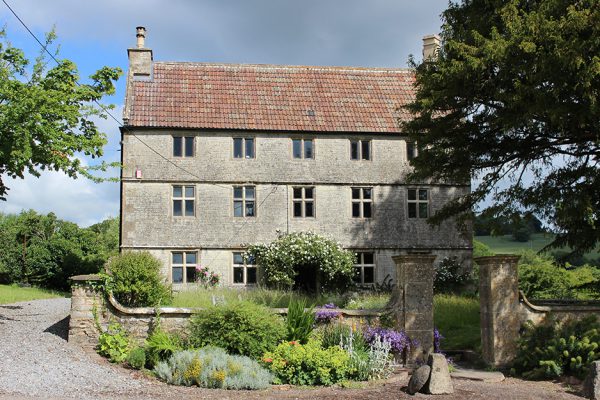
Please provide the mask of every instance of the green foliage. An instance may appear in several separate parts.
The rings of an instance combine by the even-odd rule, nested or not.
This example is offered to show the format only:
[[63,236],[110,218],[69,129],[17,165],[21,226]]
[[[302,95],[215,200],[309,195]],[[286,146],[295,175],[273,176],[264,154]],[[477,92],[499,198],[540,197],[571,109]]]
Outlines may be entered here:
[[132,349],[127,356],[126,361],[132,368],[140,370],[146,365],[146,354],[144,348],[140,347],[135,347],[137,348]]
[[310,339],[305,346],[295,341],[280,343],[274,351],[265,353],[262,359],[263,363],[267,366],[276,377],[275,383],[287,383],[297,385],[321,385],[328,386],[344,380],[350,371],[350,355],[338,346],[323,349],[320,340]]
[[485,244],[479,241],[474,239],[473,242],[473,258],[487,256],[492,256],[495,254],[488,245]]
[[124,252],[121,254],[110,258],[106,266],[107,273],[106,278],[106,289],[112,292],[116,299],[125,306],[134,307],[156,306],[160,304],[168,304],[172,299],[172,294],[170,286],[165,283],[160,271],[162,265],[160,261],[147,252]]
[[[91,76],[91,83],[78,85],[79,77],[76,66],[72,61],[62,59],[57,66],[47,68],[54,63],[48,60],[43,49],[30,69],[28,60],[22,50],[12,47],[3,29],[0,33],[0,93],[2,93],[2,107],[0,107],[0,141],[0,199],[4,199],[8,189],[2,180],[2,175],[24,178],[26,172],[34,176],[40,176],[40,170],[59,170],[74,178],[80,175],[94,178],[87,169],[82,166],[79,155],[83,154],[94,158],[103,156],[102,146],[107,142],[106,135],[99,131],[94,119],[98,117],[106,117],[106,112],[95,104],[105,96],[114,94],[115,88],[113,82],[117,80],[121,73],[121,69],[104,67]],[[56,36],[53,31],[46,36],[45,48],[51,45]]]
[[254,359],[260,358],[263,353],[272,349],[286,336],[286,328],[281,317],[272,313],[268,308],[247,302],[243,302],[211,307],[198,313],[191,319],[188,330],[189,331],[188,340],[193,347],[201,347],[209,345],[224,348],[228,353],[248,356]]
[[444,341],[444,348],[450,350],[474,350],[479,351],[481,347],[480,314],[479,298],[446,294],[436,294],[434,297],[434,324],[445,338]]
[[585,377],[590,363],[600,359],[600,322],[596,316],[592,315],[579,321],[573,321],[562,324],[556,323],[549,326],[535,326],[529,322],[525,326],[525,330],[521,337],[519,344],[519,352],[514,364],[515,371],[527,379],[550,379],[565,375],[577,377],[581,379]]
[[189,386],[196,385],[200,387],[240,390],[254,390],[267,388],[272,380],[272,375],[255,361],[243,356],[229,355],[222,349],[213,347],[206,347],[198,350],[188,350],[177,352],[166,361],[160,362],[154,370],[158,377],[170,384]]
[[8,215],[0,214],[0,282],[10,283],[17,282],[25,282],[40,286],[64,291],[69,290],[69,279],[72,275],[97,273],[110,255],[118,253],[118,219],[110,219],[103,222],[104,226],[111,227],[111,232],[93,227],[81,228],[72,223],[60,220],[52,213],[43,216],[31,210],[22,212],[18,215]]
[[600,177],[597,159],[600,154],[600,115],[598,83],[600,75],[600,23],[600,1],[465,0],[451,3],[443,14],[442,46],[437,59],[412,64],[416,72],[416,99],[406,108],[414,117],[401,127],[411,140],[418,141],[421,151],[411,162],[415,168],[408,181],[473,183],[472,191],[458,196],[436,213],[431,222],[438,222],[452,216],[469,217],[474,205],[491,194],[490,215],[509,217],[516,212],[529,211],[556,227],[557,233],[553,246],[568,246],[577,251],[593,250],[600,238]]
[[106,331],[101,333],[99,337],[99,342],[97,348],[97,352],[101,355],[108,358],[112,363],[121,363],[127,359],[130,347],[130,341],[127,333],[119,323],[111,323],[108,327]]
[[354,272],[353,267],[355,257],[352,252],[344,250],[339,243],[311,232],[298,232],[284,235],[268,245],[261,244],[249,246],[247,253],[255,258],[257,264],[261,267],[266,284],[271,287],[282,288],[292,288],[296,282],[301,270],[314,272],[315,276],[319,275],[321,288],[325,290],[344,289],[351,285]]
[[327,348],[336,346],[343,347],[347,347],[350,345],[354,351],[366,354],[369,350],[369,346],[366,341],[361,331],[352,330],[352,327],[342,323],[334,323],[324,326],[320,331],[320,336],[323,348]]
[[554,265],[553,259],[549,256],[539,255],[530,251],[522,252],[518,267],[519,269],[519,287],[524,292],[527,297],[539,299],[568,298],[572,297],[572,293],[569,286],[568,274],[565,269]]
[[154,368],[160,361],[164,361],[170,358],[174,353],[183,349],[182,339],[176,334],[172,334],[165,332],[158,325],[148,337],[145,344],[146,360],[146,366],[150,369]]
[[307,310],[305,310],[307,304],[302,300],[299,301],[291,300],[288,306],[288,313],[286,318],[287,336],[287,341],[298,341],[302,344],[306,344],[313,330],[315,323],[314,305]]
[[434,290],[440,293],[449,293],[456,292],[462,289],[467,285],[473,282],[473,278],[471,272],[464,269],[456,257],[446,257],[439,262],[439,263],[435,265]]

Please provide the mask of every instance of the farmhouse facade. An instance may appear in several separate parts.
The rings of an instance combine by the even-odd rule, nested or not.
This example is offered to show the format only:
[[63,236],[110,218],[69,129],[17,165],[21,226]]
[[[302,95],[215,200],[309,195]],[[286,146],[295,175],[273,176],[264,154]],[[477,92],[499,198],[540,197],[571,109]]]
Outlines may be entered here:
[[138,46],[129,50],[129,67],[122,133],[121,250],[147,250],[163,261],[165,275],[175,287],[193,282],[196,266],[208,267],[220,275],[225,286],[251,286],[257,282],[257,267],[240,257],[248,243],[268,243],[287,232],[310,231],[329,236],[357,253],[356,279],[359,284],[371,284],[395,278],[393,255],[431,251],[439,260],[453,255],[467,264],[471,254],[470,233],[461,233],[451,220],[438,227],[430,227],[425,219],[452,197],[469,190],[469,186],[434,184],[406,184],[410,158],[416,155],[416,147],[402,134],[399,123],[411,117],[402,106],[414,99],[414,74],[407,69],[220,64],[177,62],[154,62],[152,51],[144,46],[145,30],[138,27]]

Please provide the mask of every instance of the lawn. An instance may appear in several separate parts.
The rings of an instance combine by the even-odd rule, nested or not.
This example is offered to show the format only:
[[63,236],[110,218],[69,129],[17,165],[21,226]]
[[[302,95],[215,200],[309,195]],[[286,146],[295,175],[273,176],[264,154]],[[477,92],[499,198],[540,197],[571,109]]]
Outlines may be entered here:
[[[531,239],[527,242],[521,242],[513,241],[511,235],[496,236],[475,236],[474,239],[490,247],[493,252],[497,254],[518,254],[523,250],[529,250],[538,251],[548,244],[554,239],[554,235],[550,233],[537,233],[531,235]],[[600,257],[600,249],[595,250],[597,251],[587,253],[583,256],[594,259]]]
[[434,296],[434,325],[445,338],[441,344],[442,350],[474,350],[479,352],[481,348],[480,323],[479,310],[479,299],[477,298],[452,295],[439,294]]
[[0,285],[0,304],[7,304],[24,301],[52,298],[67,297],[67,293],[58,292],[45,289],[41,289],[32,287],[20,287],[16,285]]

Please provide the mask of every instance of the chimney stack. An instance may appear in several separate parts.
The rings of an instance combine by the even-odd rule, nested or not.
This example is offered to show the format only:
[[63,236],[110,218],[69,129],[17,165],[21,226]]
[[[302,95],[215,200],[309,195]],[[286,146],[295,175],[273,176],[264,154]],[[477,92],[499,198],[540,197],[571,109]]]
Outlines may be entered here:
[[145,35],[146,31],[145,27],[141,26],[137,26],[139,27],[136,27],[137,35],[136,33],[137,43],[137,48],[142,49],[140,48],[144,48],[145,44]]
[[440,48],[441,39],[439,35],[435,34],[431,35],[423,36],[423,62],[432,61],[436,61]]

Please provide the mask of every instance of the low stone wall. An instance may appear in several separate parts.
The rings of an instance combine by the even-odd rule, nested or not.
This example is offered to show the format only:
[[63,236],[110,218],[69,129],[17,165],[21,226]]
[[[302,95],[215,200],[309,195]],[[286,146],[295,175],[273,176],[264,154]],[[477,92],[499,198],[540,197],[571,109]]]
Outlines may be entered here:
[[580,319],[590,315],[600,316],[600,301],[575,301],[553,300],[531,300],[527,299],[523,292],[520,292],[520,303],[519,312],[521,321],[530,321],[537,325],[542,325],[550,323],[554,321],[568,321]]
[[[69,341],[79,344],[83,347],[92,348],[97,345],[100,331],[106,329],[110,323],[116,322],[122,325],[133,339],[141,343],[147,338],[157,320],[157,315],[160,319],[161,328],[168,332],[180,332],[185,329],[191,316],[204,310],[199,308],[152,307],[130,308],[122,305],[111,295],[105,296],[103,292],[93,289],[101,281],[97,275],[83,275],[72,278],[71,316],[69,330]],[[368,324],[377,324],[384,311],[368,310],[350,310],[340,309],[341,319],[346,324],[358,326]],[[287,314],[287,308],[274,308],[274,312],[283,315]]]

